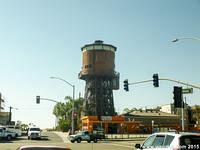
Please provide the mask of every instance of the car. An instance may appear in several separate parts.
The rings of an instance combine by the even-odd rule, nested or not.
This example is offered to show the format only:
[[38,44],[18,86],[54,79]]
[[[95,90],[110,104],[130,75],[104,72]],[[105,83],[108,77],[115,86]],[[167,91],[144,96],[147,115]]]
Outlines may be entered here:
[[16,149],[17,150],[71,150],[71,149],[63,147],[55,146],[39,146],[33,145],[35,146],[28,145],[30,146],[21,146]]
[[87,131],[81,131],[77,133],[78,134],[71,135],[68,137],[71,142],[74,143],[76,141],[78,142],[76,143],[81,143],[81,141],[87,141],[89,143],[92,141],[96,143],[98,139],[97,138],[95,134],[92,134]]
[[15,137],[19,137],[22,136],[22,132],[19,128],[19,127],[13,125],[10,125],[6,126],[6,129],[12,132],[15,132]]
[[41,129],[38,127],[30,127],[28,130],[28,139],[41,139]]
[[5,127],[0,127],[0,138],[5,139],[7,139],[9,141],[12,139],[16,138],[16,133],[8,130],[7,131]]
[[161,133],[156,133],[152,134],[146,138],[142,145],[138,144],[135,145],[135,148],[139,150],[172,150],[189,149],[200,149],[200,134],[196,133],[185,133],[187,132],[179,133],[163,132]]
[[105,133],[103,128],[99,128],[94,130],[93,129],[92,133],[95,137],[96,135],[96,138],[102,140],[100,139],[105,139]]

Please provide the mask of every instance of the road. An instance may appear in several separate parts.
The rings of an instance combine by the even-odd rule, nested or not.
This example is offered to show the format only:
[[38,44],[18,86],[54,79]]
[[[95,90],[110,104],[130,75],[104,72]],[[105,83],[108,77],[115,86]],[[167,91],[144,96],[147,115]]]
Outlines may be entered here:
[[65,140],[63,142],[63,138],[52,132],[44,132],[41,140],[27,140],[27,137],[21,137],[17,139],[10,141],[10,142],[2,140],[0,142],[0,150],[16,150],[19,146],[26,145],[53,145],[67,147],[72,149],[73,150],[131,150],[131,149],[133,150],[134,148],[135,143],[141,143],[141,140],[137,140],[137,139],[129,141],[100,141],[97,143],[92,143],[94,142],[89,143],[85,142],[77,143],[70,143],[69,141]]

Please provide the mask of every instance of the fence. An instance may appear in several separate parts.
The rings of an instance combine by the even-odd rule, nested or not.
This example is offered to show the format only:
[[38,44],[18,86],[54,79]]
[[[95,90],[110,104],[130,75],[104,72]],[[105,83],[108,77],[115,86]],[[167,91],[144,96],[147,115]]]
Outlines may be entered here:
[[149,134],[107,134],[105,135],[106,139],[142,139],[146,138]]

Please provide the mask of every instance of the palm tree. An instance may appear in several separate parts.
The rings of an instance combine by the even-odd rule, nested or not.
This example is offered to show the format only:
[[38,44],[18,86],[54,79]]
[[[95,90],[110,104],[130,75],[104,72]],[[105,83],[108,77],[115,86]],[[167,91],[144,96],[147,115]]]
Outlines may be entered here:
[[74,113],[75,125],[75,129],[80,129],[81,119],[81,113],[83,109],[83,98],[80,98],[73,101],[73,100],[70,96],[66,96],[65,99],[66,102],[64,103],[61,102],[57,103],[54,107],[53,114],[57,117],[59,121],[58,120],[58,125],[59,129],[64,130],[69,130],[71,123],[72,112],[73,102],[74,104]]
[[196,105],[192,107],[192,120],[199,124],[200,122],[200,105]]

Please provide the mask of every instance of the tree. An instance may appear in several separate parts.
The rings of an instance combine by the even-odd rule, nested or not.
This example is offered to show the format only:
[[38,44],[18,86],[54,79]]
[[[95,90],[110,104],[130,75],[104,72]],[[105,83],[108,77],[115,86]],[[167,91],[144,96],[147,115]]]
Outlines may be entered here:
[[58,127],[58,129],[64,131],[62,132],[68,131],[70,127],[70,123],[69,120],[61,118],[60,120],[59,118],[58,125],[57,129]]
[[123,113],[127,113],[126,114],[130,113],[134,111],[137,111],[139,109],[135,108],[130,109],[128,108],[124,108]]
[[200,124],[200,105],[194,105],[196,106],[192,106],[192,120],[199,124]]
[[123,113],[129,113],[130,111],[130,109],[128,108],[124,108]]
[[76,130],[81,129],[81,118],[82,114],[81,116],[83,109],[83,103],[84,99],[82,98],[78,98],[80,99],[75,100],[74,107],[75,111],[74,109],[75,115],[74,113],[75,123],[75,128]]
[[73,101],[73,100],[70,96],[66,96],[65,99],[66,102],[61,102],[57,103],[54,107],[53,113],[58,119],[58,129],[64,131],[69,130],[71,125],[72,111],[73,104],[74,102],[74,116],[75,130],[80,129],[81,117],[81,113],[83,109],[83,98],[76,99]]
[[29,127],[27,124],[21,124],[20,129],[23,131],[27,131]]

